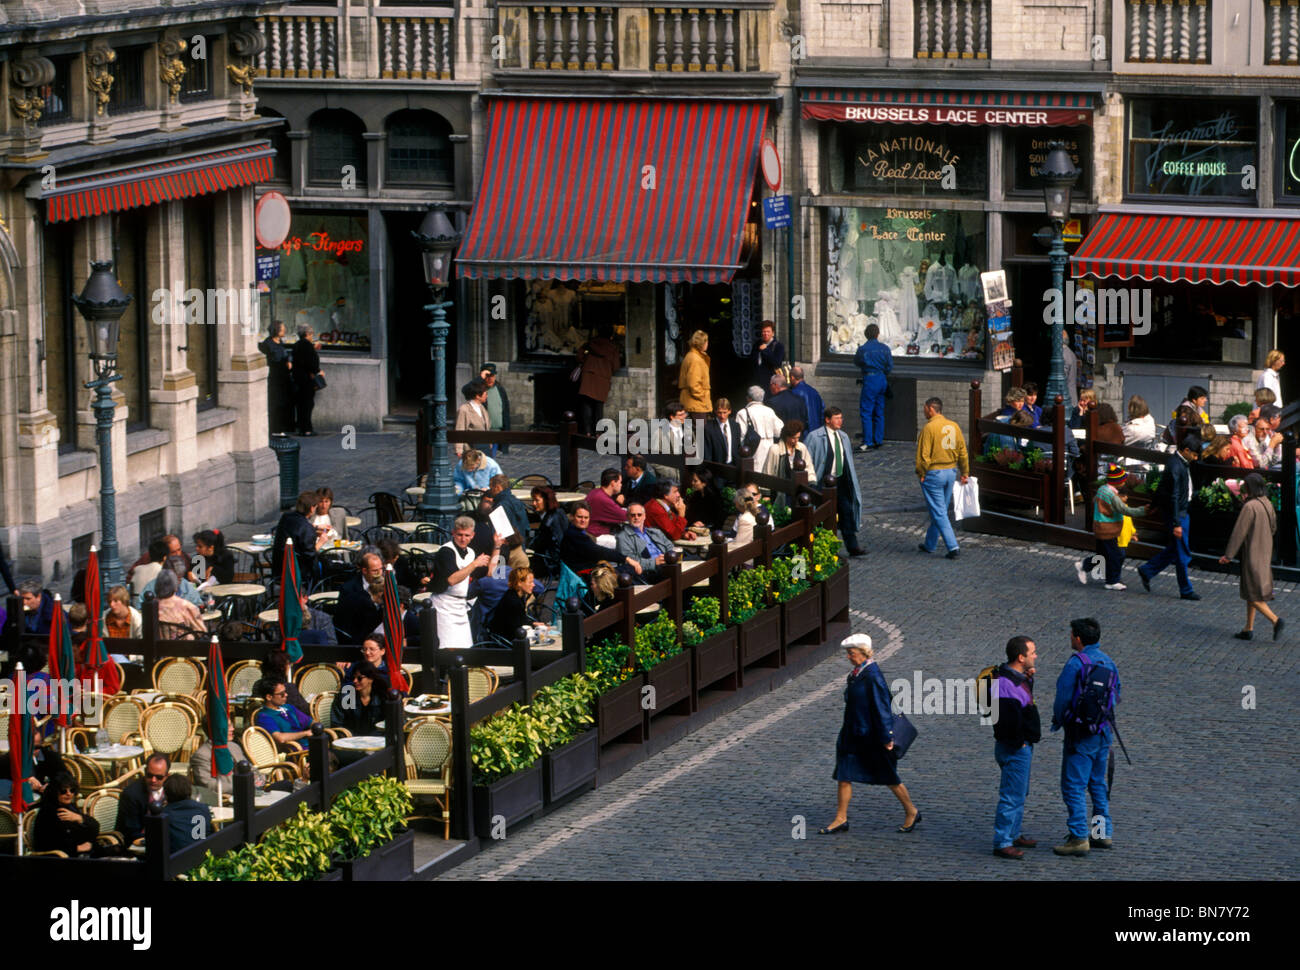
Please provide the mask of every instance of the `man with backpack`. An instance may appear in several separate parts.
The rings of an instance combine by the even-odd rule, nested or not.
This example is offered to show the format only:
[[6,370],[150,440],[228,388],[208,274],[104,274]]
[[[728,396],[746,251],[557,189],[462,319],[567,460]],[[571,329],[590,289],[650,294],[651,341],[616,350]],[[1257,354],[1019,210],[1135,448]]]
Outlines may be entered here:
[[[1074,652],[1066,662],[1057,682],[1051,730],[1065,729],[1065,738],[1061,779],[1062,796],[1067,809],[1069,834],[1066,842],[1052,849],[1057,855],[1085,855],[1093,848],[1108,849],[1112,847],[1112,824],[1109,811],[1107,770],[1114,722],[1114,709],[1120,699],[1120,678],[1114,661],[1099,648],[1100,626],[1094,618],[1071,620],[1071,647]],[[1085,793],[1091,794],[1095,827],[1090,832]]]
[[1036,645],[1029,637],[1015,636],[1006,645],[1007,662],[990,671],[987,693],[996,716],[994,720],[995,758],[1001,770],[1001,777],[994,829],[995,840],[993,855],[1014,860],[1023,858],[1022,848],[1034,848],[1038,841],[1020,834],[1029,784],[1033,746],[1041,737],[1040,717],[1032,696],[1033,678],[1036,662]]

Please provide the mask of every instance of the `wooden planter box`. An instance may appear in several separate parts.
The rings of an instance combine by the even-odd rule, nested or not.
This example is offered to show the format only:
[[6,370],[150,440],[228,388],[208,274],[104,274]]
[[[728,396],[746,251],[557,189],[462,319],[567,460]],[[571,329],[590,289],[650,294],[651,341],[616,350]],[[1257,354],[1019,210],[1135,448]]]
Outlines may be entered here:
[[760,611],[753,617],[738,626],[738,665],[743,683],[743,669],[762,661],[765,666],[780,667],[782,645],[781,612],[780,608],[769,608]]
[[415,868],[414,845],[415,835],[413,831],[408,830],[384,845],[375,848],[366,857],[342,862],[340,866],[343,881],[406,881],[413,873]]
[[689,715],[694,712],[696,706],[694,692],[692,688],[692,657],[689,651],[685,651],[664,661],[646,671],[646,683],[654,689],[654,707],[646,711],[647,717],[651,718],[675,708],[674,713]]
[[992,504],[1024,506],[1029,505],[1037,506],[1045,512],[1049,505],[1051,474],[1025,471],[1011,471],[992,462],[987,463],[977,462],[971,465],[971,474],[978,478],[981,504],[985,504],[986,499],[992,500]]
[[817,583],[812,585],[808,589],[786,602],[780,604],[783,628],[783,646],[787,647],[811,636],[820,643],[822,622],[822,595]]
[[823,632],[826,624],[833,622],[848,621],[849,596],[850,592],[849,571],[847,564],[842,562],[839,569],[819,584],[822,602]]
[[543,755],[542,768],[544,800],[548,805],[594,781],[597,775],[599,752],[599,740],[598,733],[594,728],[585,732],[573,741],[555,750]]
[[737,627],[729,626],[722,632],[709,637],[689,649],[693,658],[696,689],[698,693],[721,681],[726,681],[722,689],[734,690],[738,687],[737,676]]
[[542,766],[539,761],[526,769],[514,773],[485,786],[477,785],[473,788],[474,813],[476,833],[482,838],[488,837],[492,827],[492,819],[496,816],[504,816],[507,827],[538,812],[543,806]]
[[1231,512],[1210,512],[1194,504],[1189,513],[1189,547],[1195,552],[1220,556],[1225,548],[1235,522],[1236,515],[1235,510]]
[[319,877],[314,881],[342,881],[344,877],[343,872],[341,868],[335,868],[328,871],[323,875]]
[[598,696],[596,720],[600,746],[604,746],[617,739],[640,744],[645,741],[644,712],[641,706],[641,690],[644,684],[644,674],[635,674],[627,682]]

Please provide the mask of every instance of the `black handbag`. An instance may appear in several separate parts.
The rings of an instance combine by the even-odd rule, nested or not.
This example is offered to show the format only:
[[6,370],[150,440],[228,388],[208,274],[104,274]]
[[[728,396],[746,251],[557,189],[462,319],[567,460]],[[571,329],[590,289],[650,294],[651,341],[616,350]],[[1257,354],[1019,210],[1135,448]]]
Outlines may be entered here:
[[897,761],[903,757],[917,737],[917,730],[907,717],[901,713],[894,713],[893,718],[893,737],[894,747],[888,751]]
[[328,386],[326,380],[322,374],[316,374],[313,379],[315,388],[318,390],[326,388]]

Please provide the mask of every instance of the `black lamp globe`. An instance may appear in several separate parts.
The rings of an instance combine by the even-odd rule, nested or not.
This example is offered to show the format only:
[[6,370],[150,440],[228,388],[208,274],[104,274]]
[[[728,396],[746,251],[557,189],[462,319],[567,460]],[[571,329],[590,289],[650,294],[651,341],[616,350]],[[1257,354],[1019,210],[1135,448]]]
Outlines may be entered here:
[[1063,223],[1069,218],[1072,189],[1076,183],[1080,173],[1073,163],[1069,153],[1061,142],[1052,142],[1045,160],[1038,172],[1043,184],[1045,207],[1050,220],[1054,223]]
[[423,252],[424,273],[426,282],[431,288],[441,289],[449,283],[451,258],[460,236],[443,209],[430,209],[418,229],[411,233],[419,243]]
[[121,318],[133,298],[123,290],[113,273],[111,261],[91,261],[92,271],[81,293],[72,297],[73,303],[86,320],[88,345],[91,349],[90,355],[98,370],[110,370],[117,357]]

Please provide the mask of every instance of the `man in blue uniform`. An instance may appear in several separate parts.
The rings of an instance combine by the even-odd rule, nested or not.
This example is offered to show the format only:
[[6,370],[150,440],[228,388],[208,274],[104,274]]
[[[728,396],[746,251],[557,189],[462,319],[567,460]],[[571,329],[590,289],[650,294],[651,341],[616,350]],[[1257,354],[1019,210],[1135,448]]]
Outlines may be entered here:
[[818,391],[805,381],[804,372],[801,366],[796,365],[791,367],[790,374],[790,392],[801,398],[805,403],[807,411],[806,427],[812,429],[820,427],[824,417],[825,405]]
[[860,404],[860,412],[863,430],[863,442],[858,451],[877,449],[883,445],[885,396],[888,384],[887,377],[892,370],[892,356],[889,348],[878,340],[879,326],[871,323],[866,329],[867,341],[857,349],[855,361],[863,376]]

